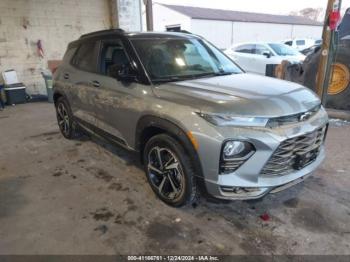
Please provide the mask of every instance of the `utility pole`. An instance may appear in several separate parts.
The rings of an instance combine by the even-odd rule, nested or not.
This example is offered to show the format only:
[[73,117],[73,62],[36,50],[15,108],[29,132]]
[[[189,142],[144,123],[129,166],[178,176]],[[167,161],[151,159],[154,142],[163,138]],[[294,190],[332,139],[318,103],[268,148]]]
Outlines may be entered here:
[[147,31],[153,31],[153,5],[152,0],[144,0],[144,2],[146,10],[146,19]]
[[332,73],[332,65],[334,58],[334,44],[335,44],[333,40],[335,39],[337,26],[340,19],[341,0],[328,0],[328,4],[326,12],[324,24],[322,37],[323,41],[321,51],[321,55],[318,67],[318,71],[316,81],[316,91],[321,99],[323,105],[326,106],[326,100],[328,91],[328,87],[331,79]]

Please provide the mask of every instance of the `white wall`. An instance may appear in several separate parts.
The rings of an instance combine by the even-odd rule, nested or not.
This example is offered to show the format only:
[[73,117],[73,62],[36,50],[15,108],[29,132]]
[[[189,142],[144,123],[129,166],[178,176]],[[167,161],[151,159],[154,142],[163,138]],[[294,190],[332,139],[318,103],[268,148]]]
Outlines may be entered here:
[[192,31],[191,30],[191,19],[188,17],[182,14],[172,10],[168,8],[158,4],[154,4],[153,7],[153,13],[154,31],[166,31],[166,26],[169,26],[180,25],[182,30]]
[[190,32],[197,34],[202,36],[212,43],[218,47],[222,49],[226,48],[230,46],[232,42],[232,22],[228,21],[205,20],[192,19],[191,28]]
[[234,29],[233,42],[236,43],[250,41],[280,41],[291,38],[313,38],[317,39],[322,37],[322,26],[291,25],[283,24],[259,23],[250,23],[234,22]]
[[252,41],[270,41],[279,42],[291,38],[313,38],[317,39],[321,38],[322,32],[322,26],[289,25],[285,24],[260,23],[238,22],[197,19],[192,19],[180,13],[158,4],[153,4],[154,28],[155,31],[165,31],[167,26],[171,26],[180,25],[182,30],[187,30],[191,32],[202,36],[207,39],[215,45],[222,49],[226,49],[233,44]]
[[[58,60],[62,59],[68,43],[76,39],[82,34],[93,31],[110,28],[111,26],[110,9],[108,0],[99,1],[91,0],[78,1],[64,0],[48,0],[44,1],[32,0],[23,1],[1,0],[0,5],[1,14],[0,19],[0,72],[10,69],[16,70],[20,81],[24,83],[27,87],[27,92],[31,94],[39,93],[44,94],[46,93],[43,79],[41,75],[41,70],[47,68],[47,60]],[[44,59],[38,56],[36,44],[40,38],[45,54]]]
[[[26,85],[28,93],[33,94],[39,93],[44,94],[46,93],[44,81],[40,72],[48,67],[47,60],[61,60],[69,42],[79,38],[82,34],[94,31],[111,28],[111,26],[118,27],[118,20],[121,28],[122,27],[128,30],[141,30],[140,19],[139,0],[29,0],[0,0],[0,72],[10,69],[16,69],[20,81]],[[44,58],[38,56],[36,44],[39,39],[41,39],[45,55]]]
[[118,26],[126,31],[141,31],[142,29],[141,12],[141,0],[117,0],[117,14],[118,18],[117,20],[119,24]]
[[242,42],[253,41],[268,41],[279,42],[292,37],[292,26],[284,24],[254,23],[250,23],[234,22],[233,25],[234,29],[233,38],[233,42],[234,44]]
[[256,23],[235,22],[223,21],[209,20],[193,19],[191,25],[191,32],[201,35],[220,48],[226,48],[233,44],[252,41],[272,41],[279,42],[286,39],[299,37],[316,38],[321,38],[322,30],[322,26],[285,25],[287,24]]
[[293,28],[293,37],[296,38],[301,38],[305,37],[318,39],[322,38],[322,28],[321,26],[317,26],[311,27],[312,26],[295,25]]

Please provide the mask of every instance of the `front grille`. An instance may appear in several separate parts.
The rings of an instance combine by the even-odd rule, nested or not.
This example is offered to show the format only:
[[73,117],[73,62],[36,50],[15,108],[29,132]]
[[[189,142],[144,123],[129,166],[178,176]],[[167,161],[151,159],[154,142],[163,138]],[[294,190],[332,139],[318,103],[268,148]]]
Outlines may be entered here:
[[305,121],[309,119],[315,115],[321,108],[321,105],[318,105],[306,112],[304,112],[292,115],[285,116],[274,118],[270,118],[267,124],[268,127],[272,128],[285,125],[298,123],[299,122]]
[[323,143],[327,127],[326,126],[312,132],[283,141],[273,154],[264,167],[261,172],[262,175],[274,176],[281,175],[286,175],[296,170],[301,169],[310,164],[316,159],[319,154],[322,143]]

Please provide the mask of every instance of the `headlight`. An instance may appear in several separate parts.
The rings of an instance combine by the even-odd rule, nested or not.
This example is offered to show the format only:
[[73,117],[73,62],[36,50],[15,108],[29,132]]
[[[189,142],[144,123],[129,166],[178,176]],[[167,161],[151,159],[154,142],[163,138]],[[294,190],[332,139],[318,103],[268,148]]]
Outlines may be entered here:
[[268,118],[256,117],[241,117],[222,115],[211,114],[197,113],[197,114],[209,122],[215,125],[220,126],[233,126],[254,127],[265,127],[269,119]]

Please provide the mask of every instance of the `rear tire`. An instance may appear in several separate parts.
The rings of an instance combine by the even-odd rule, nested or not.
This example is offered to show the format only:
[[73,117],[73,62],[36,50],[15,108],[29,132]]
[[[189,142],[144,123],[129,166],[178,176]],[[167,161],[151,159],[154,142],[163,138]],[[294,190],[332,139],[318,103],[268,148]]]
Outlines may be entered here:
[[349,80],[350,62],[349,47],[345,48],[345,47],[340,46],[338,52],[337,50],[336,61],[333,63],[337,64],[338,68],[341,68],[344,74],[343,75],[347,75],[346,79],[344,80],[343,78],[345,84],[344,83],[343,88],[339,89],[339,92],[335,92],[334,94],[328,94],[327,99],[327,106],[332,108],[344,110],[350,110],[350,82]]
[[[350,82],[348,82],[347,87],[342,90],[341,92],[332,94],[327,93],[327,107],[336,109],[345,110],[350,110]],[[321,51],[318,52],[307,58],[311,60],[310,61],[305,69],[304,67],[305,72],[304,85],[316,92],[316,81],[318,65],[320,60]],[[340,47],[337,53],[335,64],[339,64],[350,70],[350,56],[346,53],[347,49]]]
[[55,104],[56,108],[56,115],[59,128],[62,134],[65,138],[70,139],[78,138],[82,136],[82,134],[79,130],[77,123],[74,120],[71,110],[67,101],[64,97],[60,97],[56,102]]
[[147,179],[152,189],[161,200],[167,204],[174,207],[178,207],[195,203],[198,199],[198,192],[195,180],[195,173],[193,165],[183,146],[174,138],[166,134],[161,134],[153,137],[146,143],[143,153],[143,157]]

